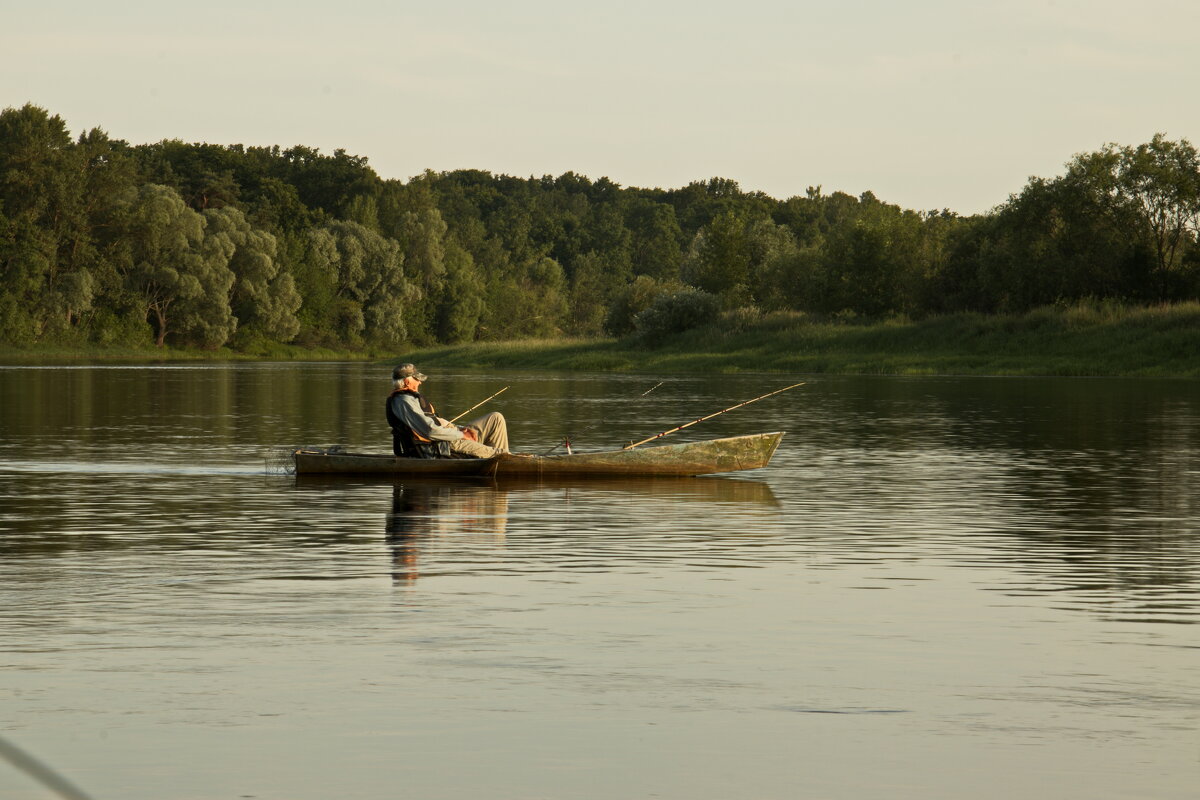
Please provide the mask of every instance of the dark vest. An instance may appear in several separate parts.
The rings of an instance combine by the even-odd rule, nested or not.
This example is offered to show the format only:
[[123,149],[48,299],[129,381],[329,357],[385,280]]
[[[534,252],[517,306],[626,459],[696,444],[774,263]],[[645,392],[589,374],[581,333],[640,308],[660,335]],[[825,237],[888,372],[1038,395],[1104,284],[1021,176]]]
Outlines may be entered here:
[[392,430],[394,455],[413,458],[446,458],[451,457],[449,442],[427,440],[417,434],[394,413],[391,404],[392,398],[397,394],[406,394],[417,398],[423,412],[433,417],[435,413],[432,405],[419,393],[409,390],[399,390],[390,394],[385,405],[387,420]]

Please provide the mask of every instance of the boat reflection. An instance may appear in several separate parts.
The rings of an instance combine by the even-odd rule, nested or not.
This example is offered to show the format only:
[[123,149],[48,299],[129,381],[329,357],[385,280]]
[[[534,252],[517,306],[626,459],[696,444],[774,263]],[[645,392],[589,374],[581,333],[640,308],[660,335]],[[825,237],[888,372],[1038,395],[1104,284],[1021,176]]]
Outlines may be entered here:
[[657,499],[714,503],[738,503],[778,507],[779,502],[769,485],[756,481],[735,478],[713,477],[645,477],[637,479],[612,479],[579,477],[541,478],[500,476],[491,480],[498,490],[515,493],[528,492],[562,492],[566,495],[577,494],[612,493],[636,496],[650,495]]
[[469,496],[478,491],[507,495],[511,494],[557,492],[568,494],[618,493],[629,496],[651,496],[661,499],[715,503],[742,503],[761,506],[778,507],[780,503],[770,486],[764,483],[745,479],[718,477],[644,477],[636,479],[574,478],[501,477],[401,478],[382,475],[346,475],[294,475],[295,486],[304,489],[333,490],[370,486],[391,485],[438,496]]
[[[540,537],[546,535],[551,517],[574,529],[579,521],[570,522],[572,507],[585,517],[599,510],[632,503],[639,513],[629,515],[631,536],[645,536],[647,518],[656,517],[660,523],[677,516],[681,524],[718,507],[736,506],[742,516],[753,509],[774,513],[780,504],[768,484],[729,478],[657,478],[637,480],[555,479],[417,479],[365,480],[316,475],[296,477],[297,486],[307,490],[359,492],[364,488],[391,483],[391,504],[385,520],[385,537],[391,553],[393,579],[400,583],[414,583],[422,574],[421,564],[436,558],[441,573],[448,566],[472,561],[474,549],[481,545],[490,550],[503,549],[508,535],[516,530]],[[620,525],[621,517],[603,513],[603,523]]]
[[386,516],[385,539],[392,552],[392,580],[401,583],[414,583],[419,576],[420,553],[423,547],[444,537],[453,536],[463,539],[482,539],[497,545],[504,543],[508,521],[508,494],[486,484],[409,481],[393,485],[391,510]]
[[[661,514],[674,503],[693,508],[700,503],[706,508],[729,504],[777,507],[778,502],[767,484],[743,480],[716,478],[661,478],[644,480],[525,480],[517,479],[464,482],[428,481],[407,481],[393,485],[392,507],[386,519],[386,539],[392,551],[393,580],[412,584],[419,576],[423,549],[446,545],[453,539],[455,550],[472,543],[489,543],[492,549],[503,546],[513,520],[547,507],[566,508],[576,501],[586,502],[617,492],[625,499],[641,497]],[[515,514],[510,515],[510,502],[514,503]]]

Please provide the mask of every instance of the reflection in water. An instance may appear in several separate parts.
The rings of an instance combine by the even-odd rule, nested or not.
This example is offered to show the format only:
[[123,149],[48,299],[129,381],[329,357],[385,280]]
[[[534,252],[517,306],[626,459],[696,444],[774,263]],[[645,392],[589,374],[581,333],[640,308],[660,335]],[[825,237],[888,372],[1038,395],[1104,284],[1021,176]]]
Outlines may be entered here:
[[779,502],[770,486],[761,480],[705,476],[695,477],[680,477],[660,476],[656,477],[595,479],[570,477],[533,479],[500,477],[498,487],[511,492],[560,492],[568,499],[572,493],[618,493],[632,497],[649,497],[660,500],[716,504],[723,503],[735,503],[755,506],[778,507]]
[[[603,529],[592,521],[594,507],[616,508],[633,504],[643,516],[649,510],[643,505],[648,499],[655,504],[653,525],[639,525],[636,517],[620,519],[616,534],[628,538],[639,528],[644,535],[658,533],[664,553],[671,553],[670,534],[684,531],[690,537],[712,540],[714,534],[698,531],[695,522],[716,511],[727,516],[737,513],[740,527],[749,521],[748,512],[778,509],[779,502],[768,484],[749,480],[718,478],[650,478],[635,480],[509,480],[498,482],[488,479],[406,480],[382,477],[365,485],[391,485],[391,507],[386,515],[385,536],[392,553],[393,579],[410,584],[421,575],[421,555],[426,550],[452,540],[459,546],[472,543],[489,545],[493,550],[502,548],[510,529],[536,541],[548,528],[567,539],[583,530]],[[337,493],[348,485],[345,478],[318,476],[295,476],[297,487]],[[561,547],[579,556],[579,543],[565,544]],[[549,561],[556,564],[559,554],[549,553]],[[515,498],[515,513],[510,513],[510,498]],[[464,572],[466,565],[454,565],[455,572]],[[365,483],[359,475],[352,485]],[[514,527],[513,516],[521,520]]]
[[507,527],[508,503],[507,493],[490,486],[456,482],[440,483],[412,481],[393,485],[391,511],[387,514],[385,527],[386,541],[392,551],[393,579],[400,582],[412,583],[419,577],[419,556],[422,548],[431,540],[446,536],[479,537],[498,546],[503,543]]

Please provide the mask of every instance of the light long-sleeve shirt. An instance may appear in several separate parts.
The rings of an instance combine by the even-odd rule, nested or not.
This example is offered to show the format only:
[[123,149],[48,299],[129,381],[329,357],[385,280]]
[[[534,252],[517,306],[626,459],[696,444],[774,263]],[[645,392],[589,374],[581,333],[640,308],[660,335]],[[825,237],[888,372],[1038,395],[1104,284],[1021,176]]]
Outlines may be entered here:
[[455,425],[439,417],[427,413],[422,410],[418,398],[410,394],[396,393],[390,397],[389,401],[393,413],[415,433],[428,440],[453,442],[464,438],[462,431]]

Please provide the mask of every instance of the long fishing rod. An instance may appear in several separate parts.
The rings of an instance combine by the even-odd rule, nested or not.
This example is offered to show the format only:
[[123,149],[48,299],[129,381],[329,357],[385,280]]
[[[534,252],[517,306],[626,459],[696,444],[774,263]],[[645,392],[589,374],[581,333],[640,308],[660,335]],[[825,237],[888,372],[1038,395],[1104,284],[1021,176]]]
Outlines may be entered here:
[[53,769],[12,743],[0,737],[0,757],[5,760],[66,800],[91,800],[89,795],[76,787]]
[[496,397],[501,394],[510,387],[507,386],[474,406],[461,413],[449,421],[452,423],[474,410],[485,404]]
[[[548,455],[560,447],[565,445],[568,455],[572,454],[571,445],[571,441],[569,435],[560,442],[556,444],[548,450],[540,455]],[[638,397],[645,397],[665,383],[661,381],[640,395]],[[581,434],[586,433],[598,425],[600,421],[596,421],[582,430]]]
[[804,385],[804,381],[769,393],[733,406],[684,424],[672,429],[662,432],[638,442],[628,445],[622,450],[629,450],[646,443],[720,415],[744,406],[797,387]]

